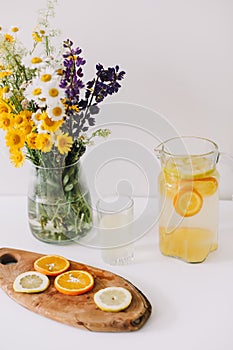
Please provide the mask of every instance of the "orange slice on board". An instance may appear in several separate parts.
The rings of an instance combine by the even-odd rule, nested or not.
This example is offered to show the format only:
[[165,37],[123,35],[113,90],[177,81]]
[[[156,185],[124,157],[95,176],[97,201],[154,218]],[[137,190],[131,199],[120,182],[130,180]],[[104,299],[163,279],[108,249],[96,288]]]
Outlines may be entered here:
[[213,195],[217,190],[218,188],[218,182],[216,178],[214,177],[207,177],[205,178],[193,181],[193,184],[194,188],[204,197]]
[[173,202],[176,212],[183,217],[190,217],[195,215],[201,210],[203,203],[203,199],[199,192],[194,189],[195,188],[189,187],[183,187],[175,196]]
[[70,264],[68,260],[61,256],[55,255],[47,255],[37,259],[34,263],[34,269],[39,272],[46,275],[51,276],[56,276],[64,272],[69,268]]
[[89,273],[85,271],[81,270],[72,270],[65,272],[56,277],[54,283],[56,289],[60,292],[67,295],[76,295],[83,294],[93,289],[94,285],[94,280],[93,276]]

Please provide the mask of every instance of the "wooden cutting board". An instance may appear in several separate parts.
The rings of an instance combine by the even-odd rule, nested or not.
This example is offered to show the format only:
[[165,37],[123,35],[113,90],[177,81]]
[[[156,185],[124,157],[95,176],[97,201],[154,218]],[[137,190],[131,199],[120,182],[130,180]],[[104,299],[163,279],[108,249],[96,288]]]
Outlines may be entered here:
[[[53,285],[54,277],[50,277],[51,282],[49,288],[43,292],[35,294],[18,293],[13,290],[13,283],[18,274],[28,271],[34,270],[33,265],[35,260],[44,255],[32,252],[7,248],[0,248],[0,286],[10,297],[23,306],[39,314],[57,321],[80,328],[84,328],[92,331],[115,332],[121,332],[134,331],[140,329],[151,315],[151,305],[147,298],[133,284],[121,277],[108,271],[103,270],[76,262],[71,261],[70,269],[79,269],[87,271],[93,275],[95,282],[93,290],[82,295],[74,296],[65,295],[58,292]],[[104,312],[97,307],[93,299],[94,293],[103,288],[111,286],[119,286],[128,289],[132,294],[132,301],[129,307],[123,311],[114,313],[112,312]]]

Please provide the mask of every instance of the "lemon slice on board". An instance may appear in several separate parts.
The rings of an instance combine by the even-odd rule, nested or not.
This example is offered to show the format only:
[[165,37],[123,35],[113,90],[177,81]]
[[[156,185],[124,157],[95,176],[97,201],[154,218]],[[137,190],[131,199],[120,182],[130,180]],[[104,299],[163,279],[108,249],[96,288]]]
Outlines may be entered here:
[[27,293],[36,293],[41,292],[48,288],[48,287],[50,283],[49,279],[47,276],[36,271],[27,271],[17,276],[13,284],[13,287],[14,291],[18,292]]
[[34,264],[34,269],[39,272],[49,276],[56,276],[68,270],[70,263],[68,260],[61,256],[55,255],[45,255],[47,256],[43,256],[35,261]]
[[99,308],[104,311],[113,312],[117,312],[126,309],[130,304],[132,300],[132,295],[127,289],[120,287],[108,287],[103,289],[102,289],[95,293],[94,296],[94,301]]

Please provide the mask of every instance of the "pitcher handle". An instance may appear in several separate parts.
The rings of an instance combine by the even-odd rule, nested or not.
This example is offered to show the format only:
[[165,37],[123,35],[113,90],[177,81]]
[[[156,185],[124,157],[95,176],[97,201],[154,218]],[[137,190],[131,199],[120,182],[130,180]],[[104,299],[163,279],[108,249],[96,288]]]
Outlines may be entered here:
[[[225,152],[219,152],[218,161],[219,159],[222,160],[222,168],[226,165],[228,165],[230,168],[231,173],[233,170],[233,155],[230,154]],[[231,198],[232,201],[233,199],[233,189],[232,189],[230,194]],[[230,198],[228,196],[228,191],[226,191],[226,194],[225,192],[224,197],[227,196],[229,200]],[[221,160],[219,163],[219,165],[221,165]],[[228,188],[227,186],[226,188]],[[229,186],[230,188],[230,185]]]

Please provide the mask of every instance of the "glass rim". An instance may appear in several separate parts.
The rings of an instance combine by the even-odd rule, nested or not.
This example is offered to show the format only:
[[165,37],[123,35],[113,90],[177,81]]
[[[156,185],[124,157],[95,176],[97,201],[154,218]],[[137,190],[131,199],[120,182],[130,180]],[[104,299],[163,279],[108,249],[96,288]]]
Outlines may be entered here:
[[55,166],[47,167],[49,166],[42,167],[44,166],[34,164],[30,159],[28,159],[29,163],[36,168],[42,170],[60,170],[68,168],[78,164],[81,160],[79,159],[75,162],[71,164],[60,166]]
[[178,136],[169,139],[165,141],[160,143],[155,149],[155,150],[159,150],[159,147],[161,147],[161,151],[167,155],[174,157],[181,157],[185,155],[183,154],[176,154],[169,152],[165,150],[165,144],[169,143],[170,141],[179,140],[183,141],[184,143],[184,148],[186,148],[186,146],[184,140],[187,139],[194,139],[202,141],[208,141],[214,148],[214,149],[210,151],[197,154],[191,154],[188,152],[186,153],[194,157],[206,156],[211,155],[215,153],[219,153],[219,149],[217,144],[213,141],[209,139],[204,137],[194,136]]
[[[132,197],[131,196],[123,195],[119,195],[117,196],[105,196],[104,199],[98,199],[98,201],[96,203],[96,209],[97,213],[102,214],[114,215],[115,214],[121,213],[134,207],[134,201]],[[109,209],[105,208],[101,208],[100,203],[109,203],[109,204],[113,203],[119,199],[117,198],[127,198],[128,200],[125,206],[122,208],[118,210]],[[115,200],[113,201],[105,201],[103,200],[108,198],[111,198]]]

